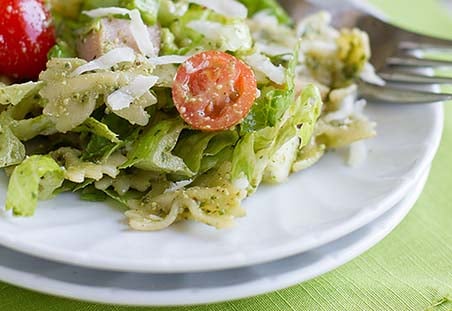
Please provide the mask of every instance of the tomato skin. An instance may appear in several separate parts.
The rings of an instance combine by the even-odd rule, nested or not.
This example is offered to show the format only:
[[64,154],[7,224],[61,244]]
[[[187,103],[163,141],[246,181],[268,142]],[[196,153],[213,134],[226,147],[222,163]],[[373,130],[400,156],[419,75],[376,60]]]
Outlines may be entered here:
[[41,71],[44,69],[47,61],[47,54],[51,48],[55,43],[55,32],[51,22],[50,14],[42,0],[0,0],[0,74],[18,80],[36,79]]
[[257,90],[257,83],[254,73],[245,63],[233,56],[219,51],[206,51],[193,56],[179,67],[172,87],[173,100],[177,109],[184,120],[195,129],[206,131],[218,131],[230,128],[242,121],[248,114],[256,98]]

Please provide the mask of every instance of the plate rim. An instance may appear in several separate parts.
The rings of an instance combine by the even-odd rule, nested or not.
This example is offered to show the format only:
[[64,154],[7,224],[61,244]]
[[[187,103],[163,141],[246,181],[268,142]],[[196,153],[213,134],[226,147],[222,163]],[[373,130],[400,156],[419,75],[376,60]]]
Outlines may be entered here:
[[[366,236],[337,251],[335,256],[327,253],[317,267],[308,273],[304,272],[302,267],[295,271],[287,271],[270,280],[261,275],[255,280],[246,285],[245,289],[241,288],[243,284],[221,288],[215,288],[214,293],[201,290],[196,288],[176,290],[172,293],[168,293],[162,297],[161,292],[155,292],[151,296],[149,291],[140,291],[139,296],[135,295],[133,300],[125,297],[134,291],[129,290],[113,289],[107,285],[100,289],[95,289],[92,285],[81,286],[54,280],[48,277],[31,273],[27,273],[6,268],[0,264],[0,280],[19,287],[42,293],[66,298],[98,303],[145,307],[154,306],[183,306],[216,303],[246,298],[283,289],[317,277],[330,271],[346,263],[359,256],[377,244],[393,231],[405,218],[415,204],[422,193],[428,179],[430,168],[427,169],[412,188],[413,192],[409,192],[392,210],[395,214],[382,220],[378,219],[364,227],[374,228]],[[356,231],[347,236],[324,246],[328,247],[350,236],[358,234]],[[57,266],[72,266],[54,262],[50,263]],[[219,272],[205,272],[201,274],[215,274]],[[278,261],[264,265],[279,264]],[[322,252],[322,247],[313,251]],[[43,286],[41,282],[47,282],[47,287]],[[75,269],[86,269],[81,267],[71,267]],[[33,260],[49,261],[37,258]],[[186,291],[185,296],[180,294]],[[245,267],[238,270],[251,268]],[[120,272],[111,271],[116,274]],[[306,254],[299,254],[298,257]]]

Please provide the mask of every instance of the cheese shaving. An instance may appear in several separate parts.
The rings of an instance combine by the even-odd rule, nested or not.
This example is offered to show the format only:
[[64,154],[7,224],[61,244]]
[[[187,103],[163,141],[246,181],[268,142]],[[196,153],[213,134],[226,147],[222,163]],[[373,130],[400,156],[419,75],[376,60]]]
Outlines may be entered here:
[[71,75],[71,77],[77,76],[89,71],[104,69],[108,69],[120,63],[125,62],[134,62],[136,57],[134,50],[128,47],[117,48],[112,50],[108,52],[104,55],[77,68]]
[[130,104],[136,99],[144,95],[149,89],[155,85],[159,78],[155,76],[147,76],[139,75],[128,85],[123,87],[109,95],[107,99],[107,104],[111,109],[115,111],[124,109],[130,107]]
[[103,17],[111,15],[128,15],[130,11],[130,10],[124,8],[114,7],[108,7],[104,8],[99,8],[88,11],[83,11],[82,13],[92,18],[96,18]]
[[251,55],[244,57],[244,61],[249,65],[255,70],[262,73],[272,81],[280,85],[284,84],[286,77],[285,71],[284,67],[280,65],[276,66],[271,62],[269,58],[259,53],[255,53]]
[[165,55],[167,56],[163,56],[150,58],[149,59],[148,61],[152,64],[157,66],[160,65],[176,64],[180,64],[186,61],[190,56],[170,55]]

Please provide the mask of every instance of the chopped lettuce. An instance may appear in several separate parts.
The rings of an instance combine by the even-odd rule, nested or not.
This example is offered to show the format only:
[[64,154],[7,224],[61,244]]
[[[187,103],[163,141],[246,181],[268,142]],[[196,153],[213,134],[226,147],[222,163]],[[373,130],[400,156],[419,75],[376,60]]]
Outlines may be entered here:
[[292,20],[284,9],[280,5],[277,0],[240,0],[248,9],[249,16],[252,17],[253,15],[262,11],[265,11],[272,15],[276,17],[280,23],[285,24],[292,24]]
[[225,17],[214,12],[197,5],[192,5],[182,16],[176,19],[167,26],[174,36],[174,40],[169,40],[171,37],[164,38],[164,42],[173,42],[179,48],[176,54],[185,54],[189,52],[193,52],[205,50],[218,50],[235,52],[240,51],[248,51],[252,46],[252,37],[248,25],[243,21]]
[[185,1],[178,1],[178,2],[171,0],[160,0],[160,3],[158,15],[158,19],[161,25],[166,27],[180,18],[186,13],[189,7],[189,3]]
[[254,191],[265,176],[265,181],[270,182],[282,182],[291,172],[292,164],[296,159],[298,149],[308,144],[313,133],[315,124],[320,115],[321,109],[323,104],[318,90],[315,86],[309,85],[302,93],[293,104],[292,103],[285,115],[275,126],[262,129],[245,135],[239,142],[234,151],[232,171],[232,177],[234,181],[244,177],[248,179],[250,186],[249,191]]
[[27,141],[32,139],[40,135],[47,136],[52,135],[57,133],[55,125],[49,117],[45,115],[41,115],[36,117],[27,119],[19,120],[10,120],[10,127],[15,136],[22,141]]
[[140,11],[142,18],[145,23],[149,25],[153,25],[157,23],[157,18],[159,10],[159,0],[119,0],[119,6],[121,6],[130,9],[137,9]]
[[32,216],[35,211],[38,199],[47,199],[51,197],[54,191],[62,185],[64,178],[64,171],[50,156],[31,156],[23,161],[20,165],[15,168],[10,178],[6,201],[6,210],[12,210],[15,215],[24,216]]
[[13,165],[19,164],[24,160],[26,153],[25,148],[21,141],[15,136],[13,132],[9,127],[10,126],[3,121],[0,125],[0,167],[7,167]]
[[202,132],[188,133],[180,139],[173,153],[181,158],[182,158],[191,171],[195,173],[200,172],[202,165],[204,170],[212,165],[212,163],[204,163],[204,167],[202,164],[203,159],[207,156],[216,156],[226,148],[234,145],[238,139],[238,134],[234,131],[225,131],[227,132],[215,133],[206,133]]
[[119,143],[121,142],[118,137],[118,135],[110,130],[107,125],[91,117],[90,117],[81,125],[75,129],[74,130],[74,131],[79,132],[90,132],[96,135],[96,136],[104,138],[108,140],[113,143]]
[[186,126],[180,118],[164,120],[158,122],[150,127],[137,139],[132,148],[127,155],[129,160],[121,168],[135,167],[155,172],[168,173],[173,173],[185,176],[191,176],[193,173],[180,157],[173,155],[172,152],[176,145],[179,137],[182,131]]
[[294,83],[296,66],[298,62],[298,54],[299,46],[297,45],[289,62],[288,63],[286,73],[286,84],[282,87],[270,84],[262,88],[260,96],[257,99],[250,112],[241,125],[241,131],[247,133],[262,129],[268,127],[273,127],[279,122],[289,107],[295,101],[295,85]]
[[10,105],[14,106],[18,104],[27,97],[35,95],[39,90],[42,85],[42,82],[27,82],[22,84],[15,84],[7,86],[0,86],[0,105]]

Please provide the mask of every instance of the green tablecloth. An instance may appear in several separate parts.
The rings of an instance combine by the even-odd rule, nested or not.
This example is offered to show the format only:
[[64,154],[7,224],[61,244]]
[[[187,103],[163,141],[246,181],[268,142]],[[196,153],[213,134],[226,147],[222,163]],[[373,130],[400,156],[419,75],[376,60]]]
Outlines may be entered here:
[[[434,163],[429,181],[423,194],[413,210],[398,228],[382,242],[362,256],[334,271],[318,278],[285,290],[263,296],[215,305],[165,309],[182,311],[191,310],[245,310],[377,310],[452,310],[452,121],[452,105],[446,105],[446,125],[442,145]],[[40,311],[107,311],[163,310],[165,308],[131,308],[91,304],[47,296],[0,283],[0,310],[15,311],[21,310]],[[452,18],[448,18],[445,12],[438,9],[435,0],[372,0],[383,9],[398,23],[435,34],[452,37]]]

